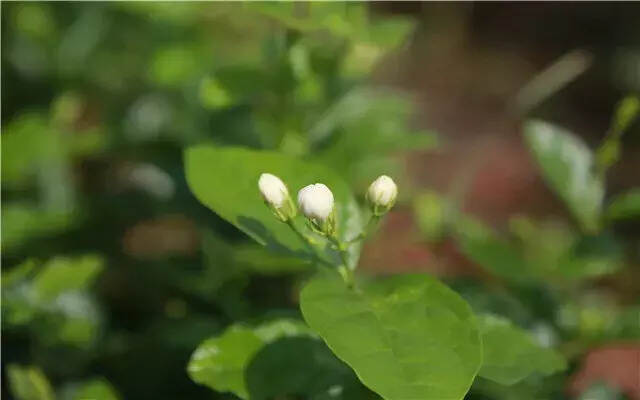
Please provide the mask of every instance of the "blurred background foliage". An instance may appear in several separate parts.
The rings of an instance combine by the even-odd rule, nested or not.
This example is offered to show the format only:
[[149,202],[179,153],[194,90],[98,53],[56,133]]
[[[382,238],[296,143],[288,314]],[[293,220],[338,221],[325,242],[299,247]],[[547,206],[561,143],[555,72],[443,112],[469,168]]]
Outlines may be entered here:
[[[328,165],[344,177],[358,194],[381,172],[393,176],[400,185],[401,201],[363,254],[362,268],[372,274],[416,270],[438,275],[461,293],[476,311],[505,316],[545,346],[556,346],[570,360],[569,370],[551,377],[531,377],[509,387],[478,378],[468,397],[475,399],[583,398],[596,399],[640,398],[637,359],[640,349],[640,229],[638,99],[626,94],[640,92],[640,7],[633,4],[571,6],[567,4],[273,3],[62,3],[14,2],[2,6],[2,396],[17,399],[116,399],[235,398],[196,384],[198,376],[185,368],[197,344],[213,336],[253,335],[262,348],[245,373],[256,399],[296,392],[304,398],[376,398],[312,335],[289,337],[280,333],[301,330],[296,296],[308,268],[294,259],[268,253],[196,201],[184,181],[182,151],[186,146],[203,142],[275,150]],[[317,361],[305,376],[297,353]],[[288,380],[266,374],[278,362]],[[521,123],[532,117],[553,121],[553,125],[541,122]],[[337,381],[344,390],[331,392]]]

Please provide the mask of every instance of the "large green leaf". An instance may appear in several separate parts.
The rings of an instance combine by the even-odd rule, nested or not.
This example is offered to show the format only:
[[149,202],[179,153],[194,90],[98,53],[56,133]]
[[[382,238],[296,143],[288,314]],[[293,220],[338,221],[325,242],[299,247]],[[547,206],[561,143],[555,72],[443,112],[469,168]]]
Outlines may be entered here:
[[524,129],[525,137],[532,152],[542,171],[543,176],[551,187],[563,200],[584,229],[590,231],[598,230],[604,191],[604,184],[601,178],[594,173],[594,166],[593,153],[580,139],[568,131],[546,122],[534,120],[526,123]]
[[[264,204],[257,185],[260,174],[266,172],[277,175],[286,183],[294,199],[298,190],[309,184],[319,182],[326,184],[333,192],[335,198],[339,235],[344,240],[351,239],[359,233],[362,225],[359,208],[346,183],[335,173],[323,166],[310,163],[275,152],[257,151],[241,148],[224,148],[201,145],[187,149],[185,155],[185,167],[188,183],[195,196],[204,204],[256,240],[270,249],[310,259],[314,256],[296,234],[285,224],[279,221]],[[318,238],[318,250],[324,260],[333,263],[339,263],[337,255],[324,239]],[[356,264],[359,252],[359,245],[355,244],[350,247],[350,263],[352,267]],[[301,229],[307,229],[303,217],[298,215],[295,222]]]
[[490,379],[504,385],[511,385],[534,373],[548,375],[566,369],[566,363],[562,356],[551,349],[541,347],[534,342],[527,332],[517,327],[506,319],[491,315],[484,315],[479,319],[482,332],[483,350],[483,362],[479,375],[485,378]]
[[224,392],[231,392],[244,399],[250,398],[246,383],[245,371],[255,354],[266,344],[283,337],[312,335],[308,328],[300,322],[294,320],[280,319],[263,324],[256,328],[252,328],[237,324],[227,328],[222,335],[210,338],[201,343],[193,354],[187,368],[190,377],[196,382],[207,386],[217,391]]
[[454,292],[436,280],[425,275],[409,274],[369,282],[355,288],[349,288],[337,274],[327,271],[318,274],[305,286],[301,294],[300,303],[305,320],[326,342],[335,354],[353,368],[363,383],[386,399],[393,400],[463,399],[480,367],[482,357],[480,335],[473,315],[467,303]]

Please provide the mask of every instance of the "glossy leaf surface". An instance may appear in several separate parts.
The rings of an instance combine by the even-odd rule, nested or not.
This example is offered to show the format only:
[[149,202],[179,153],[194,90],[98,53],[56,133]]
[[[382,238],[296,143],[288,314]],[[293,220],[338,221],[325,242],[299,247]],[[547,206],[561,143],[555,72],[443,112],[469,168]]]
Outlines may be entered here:
[[604,191],[604,184],[601,178],[594,173],[594,159],[592,151],[576,136],[564,129],[546,122],[533,120],[525,124],[525,137],[531,151],[541,168],[542,174],[550,186],[566,204],[583,228],[588,231],[594,231],[598,229]]
[[[223,148],[208,146],[196,146],[188,149],[185,154],[185,166],[188,183],[195,196],[205,205],[260,243],[273,250],[309,259],[313,258],[312,253],[298,236],[285,224],[279,221],[263,203],[257,184],[260,175],[266,172],[271,173],[281,178],[287,185],[292,197],[296,197],[299,190],[308,184],[320,182],[325,184],[332,190],[335,200],[339,235],[344,239],[351,239],[360,232],[362,223],[358,206],[346,183],[335,173],[323,166],[305,162],[296,158],[273,152],[248,150],[243,148]],[[317,250],[324,261],[332,263],[339,263],[336,253],[323,238],[317,237]],[[355,265],[359,252],[359,245],[353,244],[350,249],[350,264]],[[297,216],[295,223],[302,229],[306,229],[304,218]]]
[[301,308],[305,319],[311,328],[318,332],[335,354],[353,368],[363,383],[386,399],[392,400],[429,399],[462,399],[469,388],[481,364],[481,342],[475,319],[467,303],[454,292],[436,280],[426,275],[402,275],[365,283],[354,289],[348,287],[337,274],[330,272],[318,273],[306,286],[301,293]]

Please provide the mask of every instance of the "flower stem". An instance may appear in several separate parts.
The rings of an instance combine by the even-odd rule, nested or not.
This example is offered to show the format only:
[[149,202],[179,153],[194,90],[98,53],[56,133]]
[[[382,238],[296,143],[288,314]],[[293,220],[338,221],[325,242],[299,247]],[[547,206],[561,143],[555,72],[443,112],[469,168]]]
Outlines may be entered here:
[[319,256],[316,249],[313,244],[314,244],[314,240],[308,236],[303,232],[293,223],[293,219],[287,219],[285,222],[300,238],[305,244],[309,250],[312,254],[315,261],[320,263],[324,262]]
[[343,243],[335,236],[332,235],[327,237],[332,244],[337,248],[340,258],[342,262],[342,265],[338,267],[338,270],[345,281],[349,287],[353,286],[353,272],[349,266],[348,259],[348,247]]
[[381,216],[374,214],[372,214],[369,219],[367,224],[361,233],[355,237],[348,241],[348,243],[354,243],[363,240],[368,236],[378,223],[380,221],[381,217]]

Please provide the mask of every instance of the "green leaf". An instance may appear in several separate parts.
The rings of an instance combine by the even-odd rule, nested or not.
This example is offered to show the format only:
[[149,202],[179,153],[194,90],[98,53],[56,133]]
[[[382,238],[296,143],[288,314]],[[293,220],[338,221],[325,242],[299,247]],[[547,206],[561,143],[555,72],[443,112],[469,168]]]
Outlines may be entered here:
[[51,400],[55,399],[54,391],[46,377],[39,368],[32,366],[24,367],[14,364],[7,365],[7,376],[11,390],[17,400]]
[[608,218],[613,220],[632,219],[640,217],[640,188],[633,188],[627,192],[617,196],[609,203],[606,212]]
[[48,262],[38,274],[33,281],[35,292],[40,300],[45,301],[53,299],[64,292],[85,289],[91,284],[102,270],[103,266],[103,260],[99,257],[90,255],[78,258],[67,258],[61,257],[55,258]]
[[2,294],[2,309],[3,317],[9,326],[26,325],[42,343],[50,345],[60,342],[81,347],[88,347],[97,336],[100,327],[101,317],[96,303],[86,290],[102,269],[102,260],[94,255],[74,258],[55,258],[43,265],[34,260],[29,260],[7,272],[3,271]]
[[252,360],[246,371],[246,378],[251,400],[263,400],[275,398],[286,395],[296,395],[314,399],[324,395],[332,399],[355,399],[362,398],[367,395],[366,389],[361,386],[352,370],[334,356],[322,341],[308,337],[286,337],[277,340],[263,347]]
[[282,337],[306,335],[312,335],[305,325],[295,320],[281,319],[266,323],[254,329],[240,325],[233,325],[225,330],[223,334],[206,340],[200,344],[193,354],[187,368],[190,378],[196,382],[207,386],[217,391],[224,392],[231,392],[246,400],[249,395],[245,380],[245,370],[253,357],[264,345]]
[[25,244],[28,240],[40,238],[40,237],[63,231],[77,224],[80,219],[78,213],[70,211],[54,211],[45,209],[29,203],[17,202],[6,202],[2,207],[2,241],[1,243],[3,251],[11,251],[15,248]]
[[7,270],[6,268],[2,271],[2,275],[1,283],[2,289],[8,289],[25,281],[31,276],[38,265],[37,261],[33,259],[27,259],[27,260],[16,266]]
[[192,380],[221,392],[232,392],[244,399],[249,398],[244,380],[244,370],[253,355],[262,347],[263,343],[251,329],[238,326],[232,326],[221,336],[208,339],[199,346],[193,354],[188,366],[188,372]]
[[619,160],[621,149],[621,139],[622,135],[635,120],[640,110],[640,99],[634,96],[628,96],[621,101],[617,107],[608,132],[606,137],[596,152],[596,157],[597,171],[602,174]]
[[199,98],[201,103],[205,108],[213,110],[229,107],[234,101],[231,95],[220,83],[214,76],[207,76],[201,81],[199,89]]
[[584,229],[588,231],[596,231],[599,227],[599,223],[604,193],[604,184],[601,178],[595,175],[593,170],[594,164],[592,152],[580,139],[564,129],[542,121],[533,120],[525,123],[524,132],[528,145],[541,169],[544,177],[553,190],[559,195]]
[[308,282],[301,293],[300,304],[305,320],[314,331],[318,332],[335,354],[353,368],[360,379],[365,385],[388,400],[433,399],[463,399],[480,367],[482,356],[479,330],[468,304],[454,292],[430,276],[414,274],[401,275],[366,283],[354,289],[347,287],[342,279],[335,273],[327,271],[318,274]]
[[559,266],[558,271],[559,275],[569,278],[592,278],[615,273],[624,267],[624,247],[615,239],[617,238],[609,233],[603,233],[596,235],[591,235],[580,237],[573,245],[571,251]]
[[504,278],[514,281],[523,281],[529,276],[529,272],[527,262],[519,251],[506,240],[500,237],[488,227],[476,220],[468,217],[464,217],[457,221],[456,232],[456,239],[461,251],[473,261],[495,274]]
[[479,318],[482,333],[483,351],[483,362],[479,374],[480,376],[497,382],[504,385],[512,385],[534,373],[547,375],[566,369],[566,363],[563,357],[551,349],[544,348],[536,344],[527,332],[515,326],[507,319],[491,315],[484,315]]
[[[279,176],[287,185],[294,198],[298,190],[311,183],[322,182],[332,190],[336,203],[339,236],[344,241],[359,235],[362,225],[359,208],[346,183],[335,173],[323,166],[310,163],[274,152],[249,150],[242,148],[222,148],[201,145],[187,149],[185,155],[185,167],[187,180],[192,191],[201,202],[254,239],[272,250],[308,259],[314,258],[311,252],[289,226],[279,221],[265,205],[257,187],[257,183],[261,173],[268,172]],[[325,240],[318,237],[318,250],[325,261],[338,264],[338,256]],[[352,267],[356,264],[359,253],[359,245],[355,244],[350,247],[350,263]],[[311,234],[302,216],[298,216],[295,222],[301,229],[305,229]]]
[[88,399],[95,400],[117,400],[121,398],[113,386],[106,380],[102,378],[98,378],[83,383],[78,387],[76,388],[75,392],[71,398],[73,400],[84,400]]
[[611,128],[615,135],[619,135],[629,128],[629,127],[639,115],[640,111],[640,99],[636,96],[626,96],[617,106]]
[[160,48],[154,55],[148,70],[149,76],[152,82],[161,86],[178,87],[198,75],[198,73],[207,59],[206,53],[189,44],[178,44],[171,47]]

